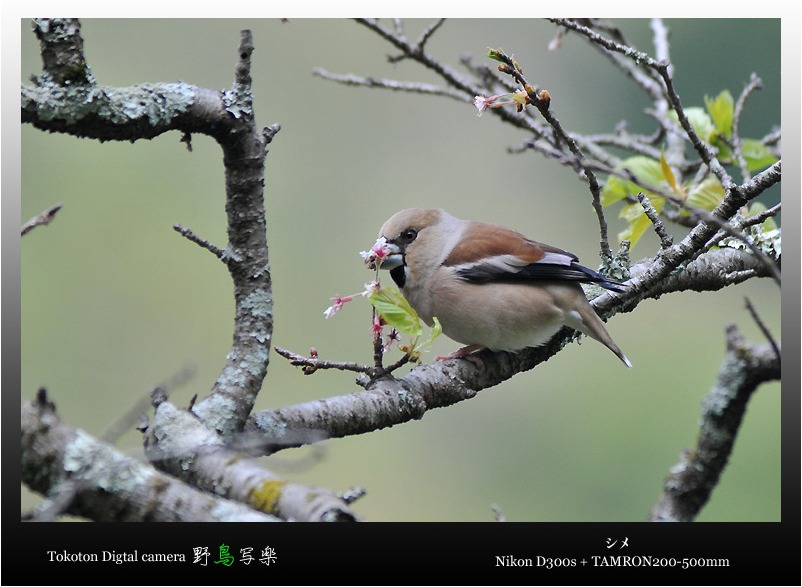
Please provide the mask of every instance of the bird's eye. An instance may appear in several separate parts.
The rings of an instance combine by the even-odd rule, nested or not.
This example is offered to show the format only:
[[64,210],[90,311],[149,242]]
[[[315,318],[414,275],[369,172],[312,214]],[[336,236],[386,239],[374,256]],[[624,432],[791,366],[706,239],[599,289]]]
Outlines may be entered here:
[[410,243],[416,239],[418,232],[412,228],[408,228],[403,231],[400,235],[400,240],[405,244]]

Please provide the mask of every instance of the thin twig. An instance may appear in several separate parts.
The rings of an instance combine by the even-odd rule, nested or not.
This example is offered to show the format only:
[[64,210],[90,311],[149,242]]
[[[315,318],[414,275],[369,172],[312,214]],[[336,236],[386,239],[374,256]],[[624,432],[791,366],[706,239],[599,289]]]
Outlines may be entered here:
[[[383,370],[383,358],[385,349],[380,331],[373,334],[373,343],[372,341],[373,350],[374,370]],[[375,325],[377,320],[381,320],[377,314],[375,306],[372,310],[372,316],[373,324]]]
[[303,372],[308,375],[313,373],[319,369],[334,369],[369,374],[374,373],[374,368],[369,366],[351,362],[328,361],[314,357],[306,357],[279,347],[274,347],[276,352],[281,356],[288,360],[292,365],[302,367]]
[[769,330],[756,311],[748,297],[745,297],[745,303],[746,307],[756,324],[768,341],[772,348],[778,361],[781,361],[781,354],[779,346]]
[[763,144],[767,146],[772,145],[776,146],[781,140],[782,136],[782,132],[780,128],[774,128],[773,130],[763,137],[760,141]]
[[[658,124],[658,128],[662,130],[665,138],[665,143],[663,147],[663,155],[668,163],[673,166],[681,169],[685,167],[685,138],[680,134],[669,131],[670,122],[668,115],[670,105],[663,90],[663,86],[656,80],[659,87],[658,95],[654,96],[655,113]],[[653,42],[657,59],[661,62],[667,63],[669,75],[674,75],[674,68],[670,61],[670,48],[668,30],[661,19],[657,18],[651,20],[651,27],[654,33]],[[652,157],[657,161],[661,157]]]
[[[655,160],[660,160],[661,149],[653,146],[655,143],[655,138],[659,139],[663,134],[662,132],[655,133],[655,136],[650,137],[646,137],[639,135],[633,135],[623,132],[615,134],[589,135],[574,135],[575,139],[579,143],[583,145],[604,146],[610,146],[627,150],[633,153],[643,155]],[[607,156],[611,158],[610,154],[605,152]]]
[[747,181],[752,177],[742,150],[739,135],[740,120],[747,98],[755,91],[762,88],[762,81],[754,72],[750,78],[749,82],[744,89],[736,102],[734,107],[733,118],[732,136],[730,140],[734,158],[737,162],[741,171],[743,181]]
[[314,68],[313,75],[345,85],[387,89],[393,91],[445,96],[463,102],[470,102],[471,96],[465,93],[453,90],[445,87],[416,82],[405,82],[389,79],[367,77],[350,74],[337,74],[329,72],[321,68]]
[[656,210],[651,203],[649,199],[643,192],[638,192],[637,198],[644,210],[644,212],[651,222],[655,232],[658,236],[661,243],[661,247],[665,249],[671,247],[673,244],[673,237],[667,233],[665,228]]
[[429,24],[426,28],[421,34],[415,44],[419,50],[423,50],[426,43],[429,39],[442,25],[446,19],[441,17],[440,19],[436,20]]
[[744,228],[762,223],[769,218],[774,216],[781,211],[782,204],[780,202],[774,206],[743,220],[739,225]]
[[393,24],[396,36],[405,43],[407,41],[405,33],[403,24],[403,20],[399,18],[393,18]]
[[398,360],[394,363],[388,367],[383,370],[387,373],[391,373],[399,368],[404,365],[410,362],[411,358],[410,354],[406,353]]
[[673,79],[669,73],[669,63],[661,62],[656,65],[656,70],[662,75],[666,88],[666,92],[673,109],[677,116],[681,126],[690,140],[694,148],[702,160],[719,180],[727,193],[738,188],[729,174],[723,167],[710,147],[701,140],[686,114],[683,107],[679,96],[674,87]]
[[[620,69],[631,78],[656,102],[663,98],[663,89],[658,80],[651,76],[649,70],[643,71],[637,67],[652,60],[647,54],[635,50],[620,42],[612,41],[601,35],[574,19],[553,18],[549,21],[585,36],[595,49],[604,49],[603,54],[607,57]],[[619,57],[616,53],[620,53],[624,57]]]
[[[499,68],[502,72],[510,75],[519,82],[526,92],[528,97],[549,125],[553,130],[558,141],[563,142],[578,160],[583,160],[585,157],[574,139],[563,129],[561,124],[549,109],[549,100],[542,97],[543,92],[536,92],[513,59],[500,50],[493,50],[493,55],[504,63]],[[589,168],[580,167],[587,178],[592,197],[592,204],[597,216],[600,236],[600,250],[603,258],[611,258],[612,254],[608,240],[608,228],[600,198],[601,188],[594,174]]]
[[226,256],[225,251],[212,244],[198,236],[192,231],[178,224],[174,224],[173,228],[177,232],[192,242],[214,254],[217,258],[225,261]]

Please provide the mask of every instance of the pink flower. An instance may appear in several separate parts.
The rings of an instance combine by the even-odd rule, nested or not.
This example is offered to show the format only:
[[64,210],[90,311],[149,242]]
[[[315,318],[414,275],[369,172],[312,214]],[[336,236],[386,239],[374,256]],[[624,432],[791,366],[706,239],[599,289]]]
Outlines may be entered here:
[[364,284],[364,290],[358,293],[346,296],[337,296],[330,298],[333,304],[324,311],[324,315],[327,319],[333,316],[342,309],[343,305],[357,297],[369,297],[371,294],[380,289],[380,284],[377,280]]
[[504,94],[502,95],[494,95],[489,97],[479,96],[474,96],[474,106],[477,108],[478,112],[477,116],[481,116],[487,108],[497,108],[515,103],[510,99],[499,102],[500,99],[505,98],[510,98],[511,94]]
[[360,254],[365,262],[371,269],[375,269],[377,265],[377,260],[379,262],[388,256],[389,252],[387,248],[386,238],[380,237],[375,243],[369,251],[362,251]]
[[478,111],[478,116],[480,116],[489,106],[491,102],[494,97],[488,98],[481,96],[474,96],[474,105]]
[[335,303],[324,311],[324,315],[327,319],[335,315],[343,306],[347,302],[351,301],[354,296],[347,296],[343,297],[332,297],[331,300]]
[[474,96],[474,105],[479,112],[476,116],[481,116],[482,113],[489,108],[498,108],[509,105],[516,105],[519,113],[526,104],[530,103],[525,90],[521,90],[514,93],[498,95],[494,95],[486,98],[482,96]]

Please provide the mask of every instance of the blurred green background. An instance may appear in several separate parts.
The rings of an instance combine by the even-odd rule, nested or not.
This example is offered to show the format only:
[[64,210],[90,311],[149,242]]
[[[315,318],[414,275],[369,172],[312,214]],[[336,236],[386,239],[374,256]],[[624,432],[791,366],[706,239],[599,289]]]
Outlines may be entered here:
[[[404,80],[437,81],[412,62],[387,63],[393,49],[365,27],[348,20],[83,20],[86,57],[99,84],[116,86],[178,80],[219,90],[231,86],[241,28],[254,33],[253,77],[257,123],[282,125],[268,155],[265,196],[275,305],[274,344],[303,354],[313,345],[327,359],[370,362],[369,305],[356,301],[331,320],[322,318],[331,296],[358,292],[371,277],[357,253],[373,244],[381,223],[395,211],[409,206],[444,207],[457,216],[500,223],[576,253],[587,266],[597,266],[598,230],[587,187],[571,171],[532,153],[512,155],[506,151],[529,137],[455,100],[341,86],[312,76],[312,68]],[[422,420],[364,435],[325,442],[318,463],[300,468],[319,454],[308,447],[284,452],[266,461],[288,479],[341,491],[357,484],[369,492],[353,506],[359,514],[373,521],[492,521],[495,502],[510,521],[643,521],[661,493],[664,476],[696,436],[700,400],[711,387],[725,353],[725,326],[735,322],[750,342],[765,342],[743,306],[747,295],[778,340],[780,335],[780,289],[763,279],[715,293],[670,295],[613,318],[607,328],[635,365],[630,371],[598,343],[572,344],[543,365],[456,406],[427,413]],[[229,276],[218,260],[172,231],[177,222],[219,246],[225,246],[224,181],[220,152],[214,141],[196,134],[189,153],[176,132],[138,143],[101,143],[22,128],[22,221],[59,201],[64,205],[55,222],[24,237],[22,245],[22,395],[25,400],[45,385],[63,419],[96,435],[153,387],[191,365],[195,375],[170,396],[179,406],[207,393],[223,365],[231,340],[233,305]],[[513,53],[531,81],[551,92],[553,112],[570,132],[608,132],[625,119],[633,130],[649,132],[646,101],[630,80],[580,38],[569,34],[557,52],[546,49],[557,28],[541,20],[449,20],[428,43],[428,52],[456,68],[464,53],[481,63],[489,46]],[[736,98],[754,71],[765,85],[749,99],[741,125],[741,136],[760,138],[780,122],[780,20],[738,20],[668,20],[677,89],[685,105],[695,105],[727,88]],[[751,401],[729,465],[700,521],[775,521],[780,519],[780,385],[761,386]],[[274,353],[256,410],[354,392],[353,375],[322,371],[308,378]],[[37,42],[23,20],[22,81],[41,70]],[[631,43],[653,55],[649,20],[619,21]],[[649,233],[633,251],[633,260],[656,253],[658,241]],[[119,445],[133,454],[141,454],[141,435],[131,430]],[[425,361],[458,347],[442,336]],[[615,209],[608,211],[611,237],[624,227]],[[414,40],[427,22],[408,21],[408,36]],[[771,206],[781,197],[775,187],[764,200]],[[23,490],[23,509],[39,499]]]

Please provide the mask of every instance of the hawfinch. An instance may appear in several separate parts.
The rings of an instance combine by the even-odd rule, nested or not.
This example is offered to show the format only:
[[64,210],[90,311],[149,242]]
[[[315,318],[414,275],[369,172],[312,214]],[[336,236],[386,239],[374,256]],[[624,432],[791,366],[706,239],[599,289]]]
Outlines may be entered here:
[[543,345],[565,325],[586,334],[605,345],[630,368],[631,363],[608,334],[602,321],[588,301],[580,284],[592,282],[612,291],[623,292],[619,283],[579,264],[576,255],[535,241],[513,230],[495,225],[458,219],[441,209],[414,209],[399,211],[383,224],[379,237],[385,239],[385,254],[379,266],[387,270],[410,304],[424,321],[431,326],[436,316],[448,337],[467,346],[448,356],[455,358],[483,348],[499,351],[511,351]]

